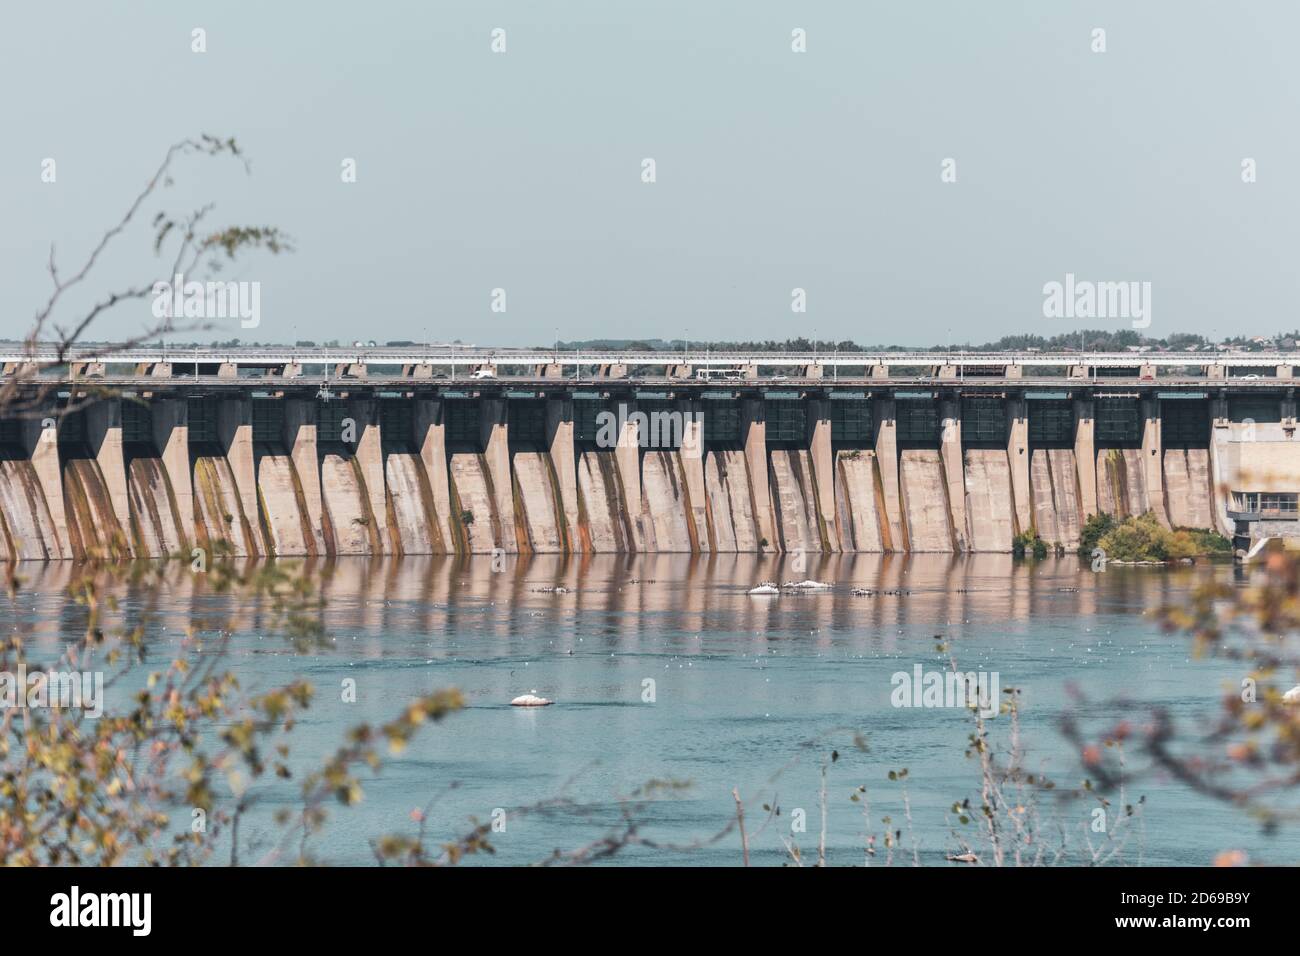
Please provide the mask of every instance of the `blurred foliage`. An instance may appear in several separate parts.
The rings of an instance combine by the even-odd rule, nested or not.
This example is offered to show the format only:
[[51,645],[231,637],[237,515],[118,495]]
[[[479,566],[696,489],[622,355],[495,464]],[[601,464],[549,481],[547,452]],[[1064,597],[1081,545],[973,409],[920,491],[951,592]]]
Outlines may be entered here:
[[[33,660],[22,637],[10,637],[0,648],[0,671],[16,674],[49,669],[104,673],[105,690],[121,685],[126,704],[91,720],[82,708],[6,707],[0,720],[0,861],[5,864],[108,865],[120,863],[183,865],[208,861],[221,837],[249,809],[248,785],[264,778],[292,779],[287,738],[316,695],[303,679],[254,695],[242,693],[237,675],[221,666],[239,623],[211,612],[195,611],[173,659],[152,665],[157,604],[169,594],[169,575],[184,573],[189,561],[122,563],[119,541],[93,552],[77,567],[67,589],[69,604],[79,609],[82,635],[54,661]],[[297,861],[310,860],[307,838],[321,829],[329,802],[351,805],[364,793],[357,769],[379,770],[385,755],[402,751],[423,723],[440,720],[464,705],[459,692],[443,689],[410,703],[389,724],[354,726],[340,750],[299,783],[301,808],[280,818],[289,835],[265,861],[284,859],[290,846]],[[258,608],[260,625],[301,654],[324,647],[319,579],[298,562],[237,563],[219,546],[196,581],[207,594],[229,596],[229,602],[197,602],[196,607]],[[134,597],[130,608],[118,602],[124,588]],[[238,840],[233,833],[231,862],[238,862]],[[22,582],[10,576],[11,596]],[[203,827],[191,826],[201,810]]]
[[[1143,775],[1170,777],[1197,792],[1246,812],[1269,834],[1300,817],[1296,788],[1300,780],[1300,650],[1300,562],[1294,554],[1279,552],[1269,556],[1262,567],[1241,570],[1232,578],[1208,577],[1186,601],[1158,610],[1163,629],[1190,637],[1195,654],[1238,663],[1240,675],[1221,689],[1217,716],[1207,724],[1181,725],[1171,707],[1144,707],[1127,700],[1112,701],[1102,712],[1123,714],[1119,719],[1088,720],[1070,715],[1061,722],[1066,736],[1075,744],[1101,790],[1107,791]],[[1124,741],[1146,762],[1124,768],[1115,762],[1112,747]],[[1215,862],[1231,866],[1247,861],[1243,851],[1226,849]],[[1083,700],[1073,713],[1098,713],[1098,707]],[[1205,688],[1187,687],[1188,695],[1201,695]]]

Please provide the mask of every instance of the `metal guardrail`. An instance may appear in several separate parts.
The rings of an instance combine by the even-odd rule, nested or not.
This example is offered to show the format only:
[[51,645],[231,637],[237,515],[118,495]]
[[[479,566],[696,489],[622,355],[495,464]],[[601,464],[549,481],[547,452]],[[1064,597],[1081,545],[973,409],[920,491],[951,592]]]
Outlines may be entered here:
[[[682,393],[776,391],[842,392],[848,390],[878,392],[915,389],[930,395],[937,389],[956,390],[971,394],[1012,391],[1025,393],[1026,399],[1049,398],[1080,388],[1095,392],[1101,384],[1107,387],[1094,398],[1118,397],[1137,398],[1152,388],[1152,381],[1135,379],[989,378],[960,380],[910,376],[892,376],[888,378],[840,377],[775,379],[767,377],[738,381],[707,381],[649,376],[610,378],[589,376],[557,378],[503,375],[478,380],[464,374],[430,378],[382,374],[357,377],[330,373],[286,377],[281,375],[221,376],[212,374],[159,376],[128,374],[76,378],[47,374],[28,379],[24,384],[30,390],[55,387],[61,389],[97,387],[159,391],[183,389],[315,389],[322,385],[349,390],[417,389],[422,390],[470,389],[484,394],[513,389],[529,389],[542,391],[656,389]],[[1206,397],[1207,379],[1161,379],[1157,381],[1166,398]],[[1230,379],[1211,382],[1216,389],[1228,388],[1234,393],[1275,392],[1284,385],[1281,379],[1254,380]],[[1184,389],[1199,395],[1174,395]]]
[[[699,368],[758,365],[771,366],[819,365],[823,367],[941,365],[962,368],[1003,365],[1053,367],[1078,365],[1099,368],[1203,366],[1267,367],[1300,365],[1300,351],[1263,353],[1201,352],[1132,353],[1128,352],[909,352],[887,351],[857,352],[765,352],[566,350],[432,346],[355,348],[296,347],[198,348],[138,347],[116,351],[108,345],[79,347],[69,352],[68,361],[98,361],[116,364],[196,363],[201,364],[268,365],[296,364],[434,365],[688,365]],[[45,345],[29,352],[19,344],[10,347],[0,344],[0,363],[49,363],[59,358],[56,349]]]
[[1252,521],[1281,520],[1293,521],[1300,517],[1300,513],[1295,510],[1279,509],[1244,511],[1239,511],[1228,508],[1225,513],[1230,520]]

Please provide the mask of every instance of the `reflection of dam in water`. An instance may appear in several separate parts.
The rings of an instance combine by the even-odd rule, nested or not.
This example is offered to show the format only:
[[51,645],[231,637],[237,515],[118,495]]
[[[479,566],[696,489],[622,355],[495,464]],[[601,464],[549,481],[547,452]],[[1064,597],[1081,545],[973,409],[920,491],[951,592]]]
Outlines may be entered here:
[[[609,636],[655,633],[668,615],[684,633],[705,633],[719,614],[756,639],[792,617],[823,619],[828,627],[876,634],[884,641],[901,627],[941,625],[948,633],[960,633],[965,625],[996,622],[1043,628],[1057,622],[1076,629],[1078,620],[1112,613],[1116,598],[1148,609],[1176,599],[1207,572],[1206,567],[1165,570],[1117,569],[1094,575],[1087,561],[1072,556],[1025,563],[1005,554],[847,554],[810,556],[727,554],[648,554],[644,555],[516,556],[501,562],[474,556],[349,557],[305,560],[327,608],[331,634],[460,633],[511,635],[512,614],[540,610],[557,619],[600,622],[598,629]],[[278,619],[263,599],[235,603],[209,589],[207,575],[193,572],[188,562],[174,562],[165,569],[165,598],[154,613],[153,628],[184,634],[188,627],[224,626],[245,634],[273,633]],[[84,626],[85,609],[64,600],[65,589],[79,571],[73,562],[53,562],[24,568],[18,607],[26,595],[55,600],[51,613],[32,619],[24,628],[32,646],[57,651]],[[746,592],[762,579],[789,581],[809,577],[834,585],[826,591],[750,597]],[[105,582],[127,610],[104,612],[106,623],[121,624],[144,596],[143,585],[127,581]]]
[[[390,392],[362,385],[322,400],[305,387],[262,393],[232,385],[194,397],[176,380],[157,390],[100,400],[62,416],[0,423],[0,556],[14,561],[77,558],[121,540],[135,557],[154,557],[221,544],[236,556],[412,555],[419,554],[1010,552],[1014,535],[1033,529],[1048,543],[1073,550],[1089,514],[1134,515],[1149,511],[1169,525],[1290,534],[1295,527],[1300,455],[1295,440],[1295,401],[1282,391],[1212,398],[1207,393],[1033,388],[997,391],[809,388],[651,392],[628,385],[585,389],[570,383],[555,390]],[[617,408],[617,431],[602,429]]]
[[[267,600],[214,590],[212,577],[179,560],[160,565],[164,589],[122,579],[103,590],[120,598],[102,622],[109,631],[142,623],[151,661],[186,654],[192,632],[249,695],[307,678],[319,693],[290,739],[296,780],[327,762],[359,721],[379,726],[429,690],[456,687],[470,705],[451,721],[426,730],[367,787],[367,798],[321,833],[318,858],[361,865],[373,859],[369,841],[440,792],[440,826],[453,827],[493,806],[525,806],[571,785],[576,798],[604,808],[652,776],[690,781],[689,800],[655,802],[655,830],[682,847],[713,832],[735,812],[731,790],[770,796],[774,772],[789,765],[778,794],[787,806],[817,807],[822,748],[809,749],[809,739],[838,748],[853,785],[908,767],[921,842],[939,866],[950,826],[943,812],[959,795],[979,793],[979,776],[964,753],[972,726],[961,710],[895,710],[890,675],[921,664],[945,666],[934,637],[941,634],[965,669],[995,672],[1024,694],[1023,732],[1035,766],[1062,779],[1077,779],[1078,750],[1061,738],[1059,719],[1080,692],[1095,702],[1118,700],[1125,709],[1089,709],[1105,724],[1162,706],[1193,734],[1214,722],[1225,685],[1240,679],[1236,662],[1192,658],[1185,636],[1164,632],[1142,611],[1163,605],[1186,606],[1197,583],[1258,573],[1226,566],[1090,570],[1090,562],[1071,556],[1024,563],[1004,554],[836,554],[797,556],[712,553],[482,557],[428,556],[308,559],[325,601],[323,646],[295,654]],[[1170,781],[1147,780],[1146,860],[1201,865],[1255,833],[1251,851],[1295,858],[1294,838],[1282,847],[1212,801],[1190,802],[1188,788]],[[0,607],[34,659],[52,661],[84,632],[86,608],[67,599],[66,585],[85,568],[64,560],[29,564],[16,594],[0,591]],[[542,832],[521,827],[492,860],[532,864],[562,846],[586,844],[573,828],[577,814],[561,814]],[[833,862],[862,863],[861,807],[841,797],[829,804],[828,842]],[[275,833],[273,812],[297,798],[296,782],[263,784],[243,832]],[[746,593],[759,579],[832,581],[833,590],[758,597]],[[146,682],[147,666],[110,690],[109,713]],[[559,706],[525,713],[508,702],[533,688]],[[740,850],[733,840],[724,852],[684,855],[680,862],[736,863]],[[880,790],[871,805],[895,814],[897,792]],[[357,702],[345,703],[337,688],[355,681]],[[851,745],[859,729],[870,743],[865,755]],[[644,700],[647,677],[656,680],[656,702]],[[1005,736],[1012,725],[997,717],[993,731]],[[225,628],[230,644],[205,638]]]

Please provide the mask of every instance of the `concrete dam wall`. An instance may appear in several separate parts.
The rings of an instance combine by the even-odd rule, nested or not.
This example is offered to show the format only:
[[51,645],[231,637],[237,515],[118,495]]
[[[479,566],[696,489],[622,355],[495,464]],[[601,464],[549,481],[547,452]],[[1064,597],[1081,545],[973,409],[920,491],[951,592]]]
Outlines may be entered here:
[[285,449],[278,444],[256,443],[255,448],[257,489],[264,541],[269,552],[277,556],[307,556],[317,553],[301,487],[292,460]]
[[1006,451],[1001,449],[967,449],[964,460],[965,490],[966,540],[969,544],[969,550],[983,552],[1009,551],[1011,541],[1019,531],[1016,512],[1016,501],[1013,493],[1011,468]]
[[881,521],[884,510],[884,496],[874,450],[851,450],[838,452],[836,463],[838,474],[836,489],[836,520],[838,537],[844,552],[881,552],[892,549],[887,525]]
[[[1073,551],[1088,515],[1103,512],[1121,517],[1151,511],[1170,526],[1219,527],[1229,524],[1221,476],[1242,473],[1244,457],[1227,402],[1181,402],[872,395],[799,400],[638,398],[387,397],[377,392],[363,397],[181,397],[105,400],[44,423],[28,421],[0,432],[0,561],[52,560],[100,555],[153,558],[203,549],[250,557],[330,555],[777,552],[1010,552],[1014,536],[1031,528],[1051,545]],[[1285,424],[1272,431],[1251,424],[1250,441],[1265,440],[1300,454]],[[1293,422],[1294,409],[1279,399],[1277,420]],[[602,414],[616,407],[622,417],[602,432]]]
[[117,517],[104,474],[95,458],[77,456],[65,460],[63,472],[64,508],[69,541],[74,556],[81,558],[93,553],[109,553],[127,548],[126,537]]
[[1080,505],[1079,481],[1076,461],[1073,449],[1064,448],[1034,449],[1031,460],[1030,477],[1033,521],[1040,538],[1048,544],[1072,551],[1078,548],[1083,515]]
[[61,535],[53,521],[34,467],[22,449],[7,445],[0,447],[0,529],[3,533],[3,552],[9,561],[60,559],[65,556],[60,540]]
[[565,521],[549,456],[544,452],[517,451],[511,457],[513,477],[513,498],[519,550],[528,553],[562,553],[566,551]]
[[832,549],[827,546],[821,531],[813,480],[811,456],[807,451],[774,450],[769,451],[769,482],[777,532],[776,547],[783,552],[818,552]]
[[760,534],[756,518],[754,501],[744,451],[720,449],[706,452],[704,465],[706,521],[710,550],[727,553],[732,552],[749,553],[759,551]]
[[951,552],[956,549],[950,504],[942,459],[938,450],[920,449],[908,449],[901,452],[900,471],[901,498],[903,505],[905,550],[913,552]]
[[1209,450],[1204,448],[1165,449],[1163,460],[1164,496],[1168,519],[1173,527],[1215,528],[1213,497],[1214,490],[1210,475]]
[[192,471],[195,531],[195,545],[212,553],[220,551],[239,557],[260,555],[261,551],[254,538],[253,527],[244,509],[244,503],[239,494],[231,462],[222,454],[199,454],[192,460]]
[[589,450],[581,453],[578,459],[577,478],[577,493],[579,506],[580,537],[574,549],[598,553],[637,552],[635,531],[614,454],[610,452]]
[[183,526],[175,496],[161,459],[153,455],[131,457],[128,468],[128,485],[132,548],[135,554],[145,556],[171,555],[181,552],[185,541]]
[[434,554],[447,552],[447,543],[443,540],[440,523],[429,518],[436,513],[431,485],[418,455],[405,451],[395,451],[385,455],[385,484],[387,492],[386,504],[393,554]]
[[709,550],[707,533],[702,540],[695,523],[696,515],[690,499],[681,455],[675,451],[646,451],[641,457],[642,513],[649,518],[645,523],[644,550],[655,552],[688,552]]

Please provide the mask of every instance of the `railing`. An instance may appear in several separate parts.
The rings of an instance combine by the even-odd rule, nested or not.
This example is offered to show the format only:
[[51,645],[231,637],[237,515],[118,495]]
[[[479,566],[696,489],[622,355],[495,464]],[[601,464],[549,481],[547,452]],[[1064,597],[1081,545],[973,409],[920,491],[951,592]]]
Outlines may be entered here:
[[1226,512],[1232,520],[1252,521],[1267,520],[1295,520],[1300,518],[1300,494],[1281,492],[1232,492],[1229,496]]
[[1240,511],[1229,508],[1225,510],[1229,519],[1236,521],[1289,520],[1300,520],[1300,513],[1295,510],[1281,509],[1264,509]]
[[[952,366],[962,369],[973,366],[1081,366],[1093,368],[1151,366],[1224,366],[1262,368],[1273,366],[1300,366],[1300,351],[1263,353],[1197,352],[1132,353],[1128,352],[963,352],[891,351],[729,352],[678,350],[645,351],[482,348],[455,346],[361,347],[258,347],[236,348],[143,346],[114,352],[113,345],[76,347],[66,357],[69,362],[94,361],[121,364],[180,363],[258,365],[350,363],[376,365],[424,364],[449,365],[688,365],[705,368],[759,365],[774,366],[817,365],[831,367],[858,366]],[[59,354],[53,346],[41,346],[29,352],[19,343],[0,345],[0,363],[53,362]]]

